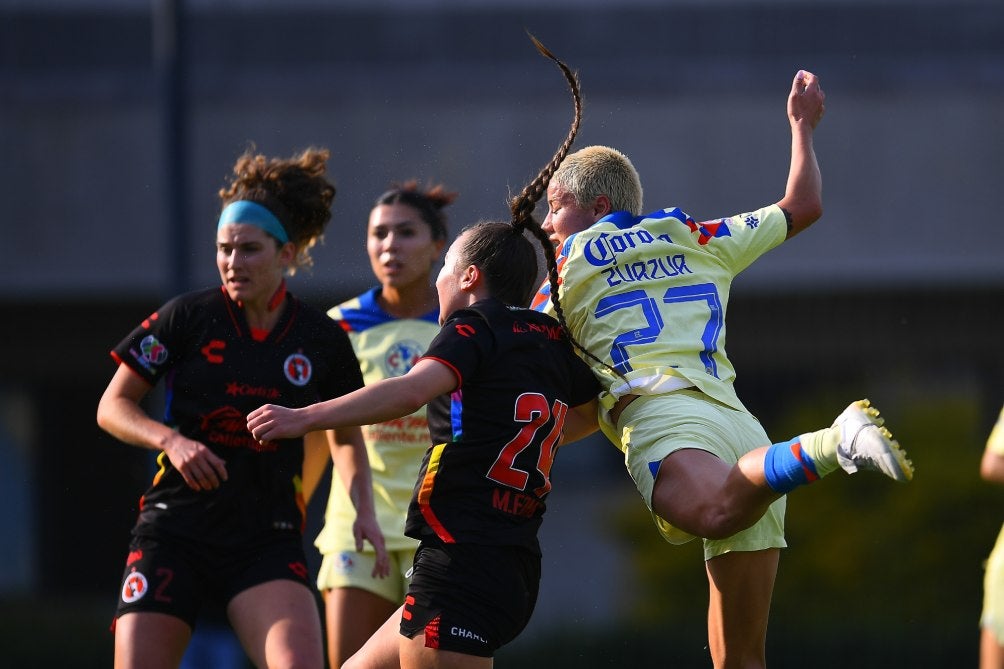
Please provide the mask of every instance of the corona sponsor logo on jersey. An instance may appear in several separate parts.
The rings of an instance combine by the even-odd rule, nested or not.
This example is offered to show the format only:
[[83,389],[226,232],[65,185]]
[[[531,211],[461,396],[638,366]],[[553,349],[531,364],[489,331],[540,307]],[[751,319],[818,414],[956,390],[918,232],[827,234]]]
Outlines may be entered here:
[[286,377],[290,382],[297,386],[304,386],[310,381],[312,374],[312,363],[306,356],[301,353],[294,353],[287,357],[283,365],[283,370]]
[[401,376],[407,373],[414,365],[424,352],[423,347],[417,342],[410,340],[404,340],[395,343],[390,346],[387,351],[383,361],[385,370],[387,376]]
[[618,255],[643,245],[647,245],[659,242],[670,242],[669,238],[655,237],[648,231],[643,229],[631,229],[617,233],[602,232],[586,242],[582,250],[584,259],[592,265],[602,267],[615,263]]

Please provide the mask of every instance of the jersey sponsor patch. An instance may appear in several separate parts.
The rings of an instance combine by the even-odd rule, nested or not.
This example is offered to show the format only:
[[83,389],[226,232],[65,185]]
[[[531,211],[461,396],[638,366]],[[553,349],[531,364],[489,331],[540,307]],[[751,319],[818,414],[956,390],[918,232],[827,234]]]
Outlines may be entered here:
[[158,365],[163,363],[168,357],[168,349],[152,334],[143,338],[140,343],[143,360],[152,365]]
[[141,572],[133,570],[126,578],[122,588],[121,597],[123,602],[128,603],[132,603],[141,599],[145,596],[149,588],[147,579]]
[[728,227],[725,218],[715,222],[706,221],[698,224],[688,219],[687,224],[692,232],[698,233],[698,242],[701,246],[705,245],[713,238],[730,237],[731,233]]
[[310,381],[312,374],[312,364],[309,359],[301,353],[294,353],[287,357],[283,366],[285,377],[292,383],[297,386],[304,386]]

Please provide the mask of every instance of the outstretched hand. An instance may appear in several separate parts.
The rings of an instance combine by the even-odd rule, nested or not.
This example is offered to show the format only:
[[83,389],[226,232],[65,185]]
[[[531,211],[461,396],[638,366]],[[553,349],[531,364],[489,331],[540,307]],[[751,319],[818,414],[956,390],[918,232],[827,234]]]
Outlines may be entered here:
[[790,122],[794,125],[805,122],[814,129],[825,113],[825,95],[820,86],[819,79],[815,74],[805,70],[799,70],[794,77],[787,107]]
[[262,442],[279,439],[299,437],[310,431],[305,424],[305,420],[300,410],[270,404],[266,404],[251,412],[247,417],[247,427],[257,441]]

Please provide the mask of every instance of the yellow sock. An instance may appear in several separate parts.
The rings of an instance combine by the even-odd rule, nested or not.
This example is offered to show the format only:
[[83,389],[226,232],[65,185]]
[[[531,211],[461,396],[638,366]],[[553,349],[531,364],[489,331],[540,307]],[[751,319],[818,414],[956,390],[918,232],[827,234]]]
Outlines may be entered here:
[[820,430],[804,434],[799,437],[803,451],[812,459],[815,464],[817,472],[820,477],[825,476],[839,468],[837,457],[837,449],[841,436],[840,429],[837,425]]

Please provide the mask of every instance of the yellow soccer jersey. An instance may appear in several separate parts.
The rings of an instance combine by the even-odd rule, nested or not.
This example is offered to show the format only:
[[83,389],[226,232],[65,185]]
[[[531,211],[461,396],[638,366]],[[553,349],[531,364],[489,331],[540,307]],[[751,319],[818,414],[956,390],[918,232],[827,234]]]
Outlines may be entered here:
[[986,449],[995,454],[1004,457],[1004,409],[1002,409],[987,441]]
[[[431,445],[425,407],[406,417],[362,428],[371,466],[377,519],[384,534],[388,550],[412,549],[417,546],[417,541],[404,536],[404,522],[424,453]],[[328,315],[340,323],[347,332],[359,361],[365,384],[369,385],[382,379],[405,374],[424,353],[439,329],[438,310],[431,311],[419,319],[397,319],[380,309],[376,301],[379,288],[375,288],[328,311]],[[332,477],[332,490],[327,503],[324,526],[314,543],[323,554],[346,550],[356,550],[351,528],[357,514],[338,475]],[[373,551],[367,542],[365,550]]]
[[[601,398],[605,406],[624,394],[656,394],[692,385],[707,395],[734,408],[745,410],[733,388],[735,372],[725,352],[725,317],[732,279],[761,255],[784,241],[788,227],[783,211],[774,205],[759,210],[713,221],[697,223],[676,207],[637,217],[623,211],[610,214],[586,230],[569,237],[559,251],[560,301],[572,334],[589,351],[621,372],[631,385],[601,365],[587,359],[607,392]],[[549,286],[545,283],[534,300],[534,307],[553,314]]]

